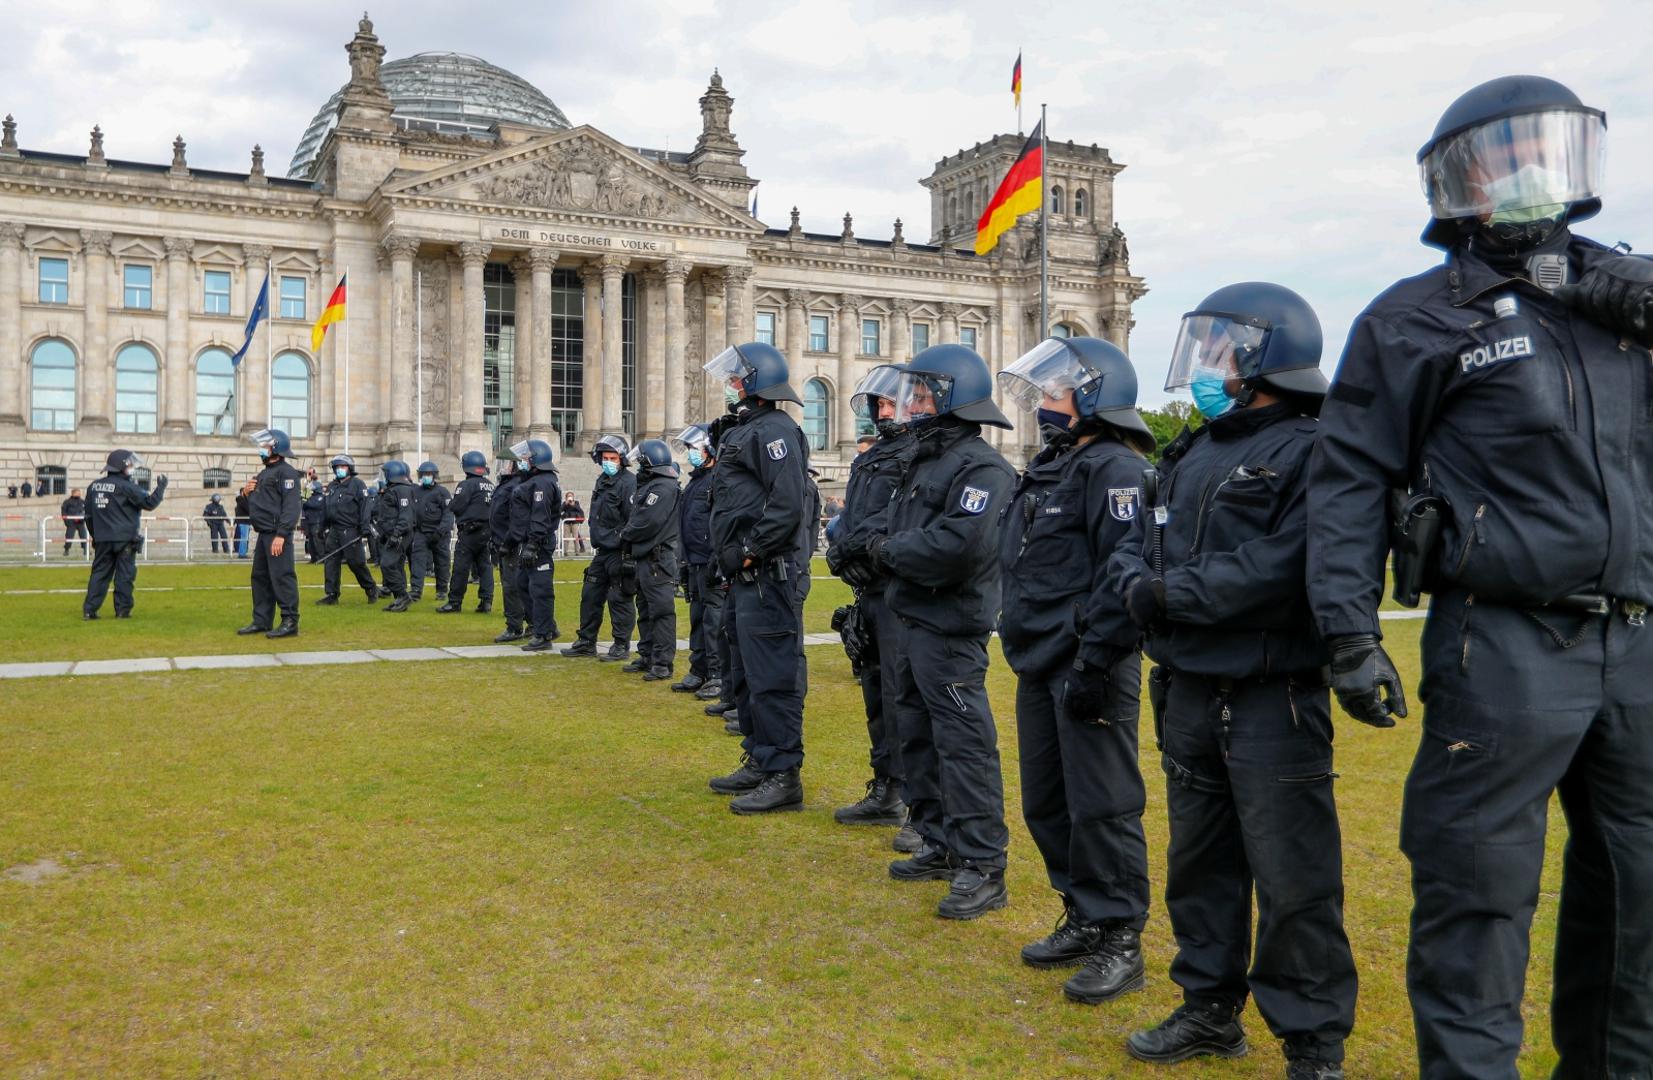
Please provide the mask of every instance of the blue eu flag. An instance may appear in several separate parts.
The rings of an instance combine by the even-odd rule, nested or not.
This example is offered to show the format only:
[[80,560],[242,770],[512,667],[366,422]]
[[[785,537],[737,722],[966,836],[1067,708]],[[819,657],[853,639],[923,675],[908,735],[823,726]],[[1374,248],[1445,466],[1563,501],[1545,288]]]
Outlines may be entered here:
[[249,315],[245,330],[245,339],[243,345],[232,357],[232,367],[238,367],[252,342],[255,331],[260,321],[267,317],[268,309],[269,275],[268,274]]

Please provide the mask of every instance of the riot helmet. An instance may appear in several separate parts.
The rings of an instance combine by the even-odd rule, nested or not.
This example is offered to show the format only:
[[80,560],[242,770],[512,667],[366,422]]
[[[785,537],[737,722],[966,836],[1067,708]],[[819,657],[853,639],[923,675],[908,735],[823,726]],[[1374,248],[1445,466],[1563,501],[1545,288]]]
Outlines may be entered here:
[[249,441],[259,447],[261,458],[270,457],[288,458],[290,454],[290,441],[287,433],[279,429],[262,429],[249,435]]
[[669,447],[662,439],[646,439],[639,442],[630,455],[631,462],[641,470],[647,469],[663,475],[676,475],[677,471]]
[[470,475],[482,476],[487,472],[487,458],[482,452],[473,450],[465,453],[461,458],[462,471]]
[[106,471],[110,474],[127,474],[131,471],[143,466],[143,461],[137,453],[126,449],[118,449],[111,452],[106,458]]
[[712,442],[710,431],[704,424],[690,424],[671,440],[683,451],[685,458],[692,469],[701,468],[708,460],[715,459],[716,449]]
[[590,455],[593,461],[601,464],[604,452],[614,453],[618,455],[622,463],[626,461],[630,452],[630,448],[625,438],[619,435],[605,435],[596,440],[591,450]]
[[420,485],[424,487],[434,487],[439,474],[439,469],[433,461],[425,461],[420,464],[416,471]]
[[[1081,435],[1085,426],[1108,425],[1118,430],[1123,440],[1142,449],[1151,449],[1156,440],[1136,410],[1138,384],[1134,366],[1123,351],[1108,341],[1087,337],[1051,338],[1041,342],[998,375],[997,382],[1008,400],[1039,417],[1041,433],[1049,438],[1064,434]],[[1071,397],[1074,422],[1065,421],[1065,413],[1043,407],[1045,400],[1063,401]]]
[[341,453],[334,456],[329,463],[334,472],[335,478],[342,479],[355,474],[356,470],[354,457]]
[[785,401],[802,404],[801,399],[789,384],[789,365],[783,353],[771,345],[759,341],[729,346],[704,366],[703,370],[711,377],[732,387],[737,385],[744,396],[769,401]]
[[1006,428],[1014,427],[992,400],[993,380],[986,363],[974,350],[959,344],[941,344],[922,350],[900,370],[913,377],[907,409],[910,423],[920,423],[925,416],[953,416],[964,420]]
[[406,463],[400,460],[392,459],[384,463],[381,467],[387,484],[401,482],[408,482],[411,477]]
[[1235,406],[1248,404],[1258,389],[1292,396],[1305,412],[1316,414],[1329,385],[1318,367],[1324,342],[1316,313],[1300,295],[1280,285],[1263,282],[1242,282],[1219,289],[1183,317],[1165,386],[1167,392],[1189,387],[1196,405],[1207,419],[1214,419]]
[[889,438],[903,430],[910,418],[907,411],[911,401],[911,394],[914,378],[897,365],[879,365],[872,368],[858,383],[851,397],[852,409],[857,416],[873,425],[880,437]]

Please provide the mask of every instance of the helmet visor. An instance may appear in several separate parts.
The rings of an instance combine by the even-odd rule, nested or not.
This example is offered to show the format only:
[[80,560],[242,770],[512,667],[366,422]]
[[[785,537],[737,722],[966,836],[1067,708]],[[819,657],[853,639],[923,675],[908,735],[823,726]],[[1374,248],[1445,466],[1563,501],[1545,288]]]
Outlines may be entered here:
[[703,370],[710,376],[725,383],[734,379],[743,379],[755,370],[735,346],[730,346],[721,352],[704,366]]
[[510,455],[517,460],[524,461],[530,460],[531,456],[531,452],[528,440],[523,440],[511,445],[510,450]]
[[1420,179],[1434,218],[1445,219],[1538,211],[1534,216],[1558,216],[1570,203],[1599,197],[1604,167],[1605,125],[1602,115],[1592,111],[1552,110],[1495,119],[1441,139],[1419,163]]
[[1032,412],[1038,409],[1045,398],[1062,399],[1091,379],[1093,373],[1083,363],[1078,353],[1060,339],[1050,338],[1040,343],[998,374],[997,381],[1006,398],[1024,411]]
[[860,380],[851,398],[852,409],[858,416],[875,422],[879,420],[879,400],[889,401],[897,405],[897,415],[893,418],[900,422],[905,422],[904,405],[910,398],[912,377],[894,365],[880,365],[873,368]]
[[273,433],[268,429],[261,429],[248,436],[249,441],[255,445],[262,446],[273,445],[275,441]]
[[1240,321],[1233,316],[1196,312],[1184,316],[1174,348],[1172,360],[1164,389],[1170,391],[1181,389],[1200,379],[1243,377],[1249,360],[1260,352],[1268,332],[1266,327]]
[[127,451],[127,464],[134,470],[146,467],[144,459],[137,453],[133,451]]
[[704,451],[709,449],[710,438],[708,432],[703,428],[697,425],[690,425],[673,437],[673,443],[679,448],[686,451],[691,448],[697,448]]

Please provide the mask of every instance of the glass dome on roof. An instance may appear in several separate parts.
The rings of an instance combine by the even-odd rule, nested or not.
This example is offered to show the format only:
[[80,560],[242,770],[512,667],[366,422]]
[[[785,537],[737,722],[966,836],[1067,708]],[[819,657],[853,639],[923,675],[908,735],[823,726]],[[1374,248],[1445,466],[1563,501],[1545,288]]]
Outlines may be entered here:
[[[427,52],[382,64],[380,77],[394,105],[393,122],[400,128],[454,134],[481,134],[499,120],[556,130],[571,127],[563,112],[537,88],[512,73],[473,56],[449,52]],[[328,133],[334,126],[344,90],[342,86],[315,115],[297,146],[288,171],[288,177],[306,179]]]

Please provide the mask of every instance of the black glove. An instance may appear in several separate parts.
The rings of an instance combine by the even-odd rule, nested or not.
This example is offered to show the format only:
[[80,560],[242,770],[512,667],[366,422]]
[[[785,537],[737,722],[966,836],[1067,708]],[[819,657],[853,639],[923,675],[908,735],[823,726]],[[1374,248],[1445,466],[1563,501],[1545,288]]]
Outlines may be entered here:
[[878,572],[866,559],[854,559],[844,565],[839,574],[840,578],[854,589],[861,590],[869,588],[877,582],[879,578]]
[[167,486],[169,482],[168,475],[162,474],[157,477],[155,482],[156,484],[157,490],[164,490]]
[[842,570],[849,560],[842,544],[833,543],[828,547],[825,557],[829,572],[838,577],[842,577]]
[[887,572],[893,572],[893,563],[887,553],[886,549],[889,537],[883,534],[876,534],[869,538],[866,544],[866,560],[876,570],[881,570]]
[[1373,634],[1343,635],[1332,640],[1332,688],[1344,710],[1356,719],[1371,726],[1385,728],[1395,726],[1393,716],[1405,718],[1408,714],[1401,681],[1397,671]]
[[1630,338],[1644,347],[1653,348],[1653,259],[1631,256],[1621,256],[1604,260],[1584,275],[1578,283],[1562,285],[1553,294],[1592,322]]
[[1115,665],[1122,661],[1128,653],[1121,651],[1109,654],[1100,664],[1087,663],[1083,658],[1076,659],[1064,682],[1062,706],[1064,718],[1071,722],[1095,726],[1106,726],[1112,721],[1107,715],[1109,693],[1112,681],[1111,673]]
[[1139,629],[1146,630],[1162,620],[1166,614],[1165,597],[1165,586],[1162,579],[1144,574],[1138,577],[1128,589],[1125,599],[1127,611],[1132,621]]
[[723,547],[718,553],[718,567],[724,579],[731,579],[741,571],[745,555],[745,548],[739,544],[731,543]]

